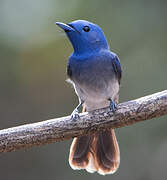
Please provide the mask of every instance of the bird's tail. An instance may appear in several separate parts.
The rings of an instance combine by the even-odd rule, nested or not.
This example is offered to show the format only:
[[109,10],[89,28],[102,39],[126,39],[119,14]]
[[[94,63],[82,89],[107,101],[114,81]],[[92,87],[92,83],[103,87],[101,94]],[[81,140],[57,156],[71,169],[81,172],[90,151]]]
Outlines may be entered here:
[[99,132],[98,132],[92,135],[88,135],[76,138],[74,138],[72,143],[71,145],[69,157],[69,163],[72,168],[76,170],[82,169],[86,169],[87,171],[92,173],[94,172],[98,172],[98,173],[103,175],[108,174],[112,174],[118,169],[120,161],[120,155],[119,148],[115,134],[114,130],[112,129],[108,129],[110,130],[106,130]]

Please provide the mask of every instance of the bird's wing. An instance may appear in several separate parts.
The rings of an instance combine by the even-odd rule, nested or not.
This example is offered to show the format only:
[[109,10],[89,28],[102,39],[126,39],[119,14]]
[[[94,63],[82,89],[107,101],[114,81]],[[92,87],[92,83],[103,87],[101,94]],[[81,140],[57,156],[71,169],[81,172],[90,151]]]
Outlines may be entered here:
[[67,65],[67,74],[70,79],[72,76],[72,72],[69,62]]
[[117,57],[119,56],[115,56],[112,60],[112,65],[113,63],[114,70],[118,79],[120,85],[120,81],[122,76],[122,70],[119,58]]

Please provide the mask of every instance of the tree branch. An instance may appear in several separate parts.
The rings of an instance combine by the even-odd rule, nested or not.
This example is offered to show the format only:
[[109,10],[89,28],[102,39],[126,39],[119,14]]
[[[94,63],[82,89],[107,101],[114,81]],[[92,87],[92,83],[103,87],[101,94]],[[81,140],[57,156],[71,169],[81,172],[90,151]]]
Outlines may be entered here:
[[42,145],[55,142],[57,141],[61,141],[75,137],[93,133],[100,130],[108,128],[119,128],[125,126],[131,125],[138,122],[150,119],[161,116],[167,114],[167,90],[161,92],[147,96],[134,100],[118,104],[118,110],[113,114],[109,108],[105,108],[93,111],[88,113],[84,113],[80,114],[80,119],[76,120],[77,121],[72,121],[69,116],[49,120],[36,123],[24,125],[16,127],[0,130],[0,152],[7,152],[14,151],[18,149],[24,149],[29,148],[35,146]]

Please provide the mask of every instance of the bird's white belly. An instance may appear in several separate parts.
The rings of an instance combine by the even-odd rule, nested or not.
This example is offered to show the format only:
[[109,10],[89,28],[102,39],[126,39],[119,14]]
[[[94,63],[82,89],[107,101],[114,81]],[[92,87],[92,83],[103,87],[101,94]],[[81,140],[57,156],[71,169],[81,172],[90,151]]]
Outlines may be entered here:
[[113,79],[107,83],[106,86],[107,87],[104,87],[96,89],[90,89],[92,88],[85,86],[87,85],[81,85],[76,82],[72,82],[73,85],[76,93],[81,100],[83,100],[86,106],[87,111],[91,111],[97,109],[98,109],[109,106],[109,98],[113,100],[115,99],[119,91],[119,84],[117,80],[115,79]]

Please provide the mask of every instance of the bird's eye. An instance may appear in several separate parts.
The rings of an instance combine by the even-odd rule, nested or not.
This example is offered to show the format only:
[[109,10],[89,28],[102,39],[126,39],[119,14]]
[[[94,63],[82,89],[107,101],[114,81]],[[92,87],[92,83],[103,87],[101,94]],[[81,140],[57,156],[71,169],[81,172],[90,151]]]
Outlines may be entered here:
[[90,30],[89,26],[84,26],[83,29],[85,32],[89,32]]

